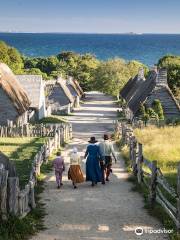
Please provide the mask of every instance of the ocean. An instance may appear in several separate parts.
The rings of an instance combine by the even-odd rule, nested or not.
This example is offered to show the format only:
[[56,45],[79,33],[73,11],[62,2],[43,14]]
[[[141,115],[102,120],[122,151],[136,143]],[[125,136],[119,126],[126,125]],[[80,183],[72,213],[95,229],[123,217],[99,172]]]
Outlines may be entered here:
[[40,56],[46,56],[55,55],[63,51],[74,51],[78,53],[90,53],[94,55],[101,60],[105,60],[116,57],[124,58],[126,60],[136,60],[140,61],[149,66],[153,65],[163,56],[169,54],[180,55],[180,34],[138,34],[140,35],[132,34],[87,34],[53,33],[0,33],[0,40],[4,41],[10,45],[15,47],[23,54],[27,56],[35,57]]

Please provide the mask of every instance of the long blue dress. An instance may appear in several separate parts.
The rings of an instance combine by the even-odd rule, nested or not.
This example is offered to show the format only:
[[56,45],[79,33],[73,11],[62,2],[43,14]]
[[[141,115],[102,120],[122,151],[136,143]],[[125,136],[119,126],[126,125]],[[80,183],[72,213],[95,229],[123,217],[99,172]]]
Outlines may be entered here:
[[99,146],[95,144],[89,144],[87,147],[86,153],[85,156],[87,156],[86,167],[86,181],[99,182],[103,181],[102,180],[102,174],[101,169],[99,164],[99,160],[101,156]]

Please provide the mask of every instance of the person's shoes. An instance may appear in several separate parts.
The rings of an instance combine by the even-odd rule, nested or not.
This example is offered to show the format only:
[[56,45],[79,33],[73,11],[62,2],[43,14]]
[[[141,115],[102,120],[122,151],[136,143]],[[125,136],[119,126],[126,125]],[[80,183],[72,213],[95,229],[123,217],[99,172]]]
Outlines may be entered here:
[[58,184],[57,189],[60,189],[60,186]]
[[106,181],[109,181],[109,178],[106,178]]
[[77,189],[77,186],[74,186],[74,189]]
[[102,181],[103,186],[105,183],[105,181]]
[[61,186],[63,186],[63,183],[60,183]]
[[95,183],[93,181],[91,185],[93,188],[95,185]]

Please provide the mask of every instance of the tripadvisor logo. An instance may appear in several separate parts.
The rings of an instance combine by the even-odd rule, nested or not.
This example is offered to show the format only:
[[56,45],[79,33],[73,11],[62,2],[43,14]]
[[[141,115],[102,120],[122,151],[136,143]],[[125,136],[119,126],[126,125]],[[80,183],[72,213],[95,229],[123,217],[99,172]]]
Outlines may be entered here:
[[139,227],[138,226],[135,230],[135,234],[139,236],[143,234],[143,228]]
[[153,229],[145,228],[143,229],[142,227],[138,227],[136,228],[135,229],[135,234],[139,236],[143,234],[143,233],[148,234],[168,234],[173,233],[173,229],[164,229],[166,228],[158,229]]

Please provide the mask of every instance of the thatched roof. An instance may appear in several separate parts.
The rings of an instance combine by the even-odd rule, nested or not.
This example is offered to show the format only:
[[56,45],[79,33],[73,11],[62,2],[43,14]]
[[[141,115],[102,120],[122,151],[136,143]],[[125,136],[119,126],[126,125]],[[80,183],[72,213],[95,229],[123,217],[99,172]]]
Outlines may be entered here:
[[57,80],[49,80],[45,82],[47,94],[48,94],[48,103],[57,105],[56,104],[61,106],[65,106],[69,104],[74,102],[74,98],[71,93],[66,84],[66,81],[64,79],[60,78],[56,81]]
[[71,77],[69,77],[69,80],[67,80],[74,90],[75,92],[76,90],[76,94],[81,97],[83,95],[81,91],[82,90],[76,80],[75,80]]
[[76,79],[73,79],[73,81],[76,86],[76,87],[79,91],[80,95],[84,95],[84,92],[79,83]]
[[125,99],[127,103],[129,102],[136,93],[136,92],[138,89],[138,88],[143,81],[145,81],[144,75],[144,71],[143,68],[140,68],[138,73],[135,77],[130,79],[125,85],[121,91],[120,93],[121,97]]
[[63,78],[58,78],[57,83],[60,85],[64,92],[67,97],[71,103],[74,103],[74,98],[71,93],[66,84],[66,80],[62,79]]
[[157,71],[156,69],[152,70],[145,81],[136,82],[136,84],[133,88],[133,91],[131,91],[131,97],[127,102],[129,109],[135,114],[136,114],[140,106],[140,104],[145,102],[151,107],[152,102],[153,103],[154,99],[158,99],[160,100],[166,117],[180,117],[180,108],[173,94],[168,86],[167,81],[167,70],[163,68]]
[[44,90],[43,84],[42,77],[41,75],[16,75],[17,78],[20,83],[26,91],[30,100],[31,100],[31,104],[30,107],[32,108],[39,109],[40,105],[40,102],[41,94],[45,95]]
[[128,103],[128,106],[135,114],[139,108],[140,104],[144,102],[147,96],[151,93],[154,88],[156,84],[156,79],[157,73],[155,71],[151,71],[148,76],[146,80],[141,82],[135,89],[135,91],[132,96]]
[[[63,88],[62,88],[58,82],[54,82],[51,89],[48,94],[48,104],[53,105],[65,106],[69,104],[70,103],[71,103],[69,99],[65,93]],[[47,81],[46,86],[48,89],[48,82],[50,81]]]
[[67,86],[69,90],[70,91],[72,96],[74,97],[78,96],[78,94],[76,90],[73,86],[72,84],[68,84],[67,82]]
[[76,86],[74,82],[72,77],[70,77],[66,80],[66,84],[73,97],[80,96],[81,96],[81,94],[79,90]]
[[0,63],[0,87],[4,90],[7,95],[11,100],[14,106],[17,110],[17,111],[20,115],[24,113],[28,109],[30,105],[30,101],[26,93],[18,81],[13,73],[7,65],[3,63]]

